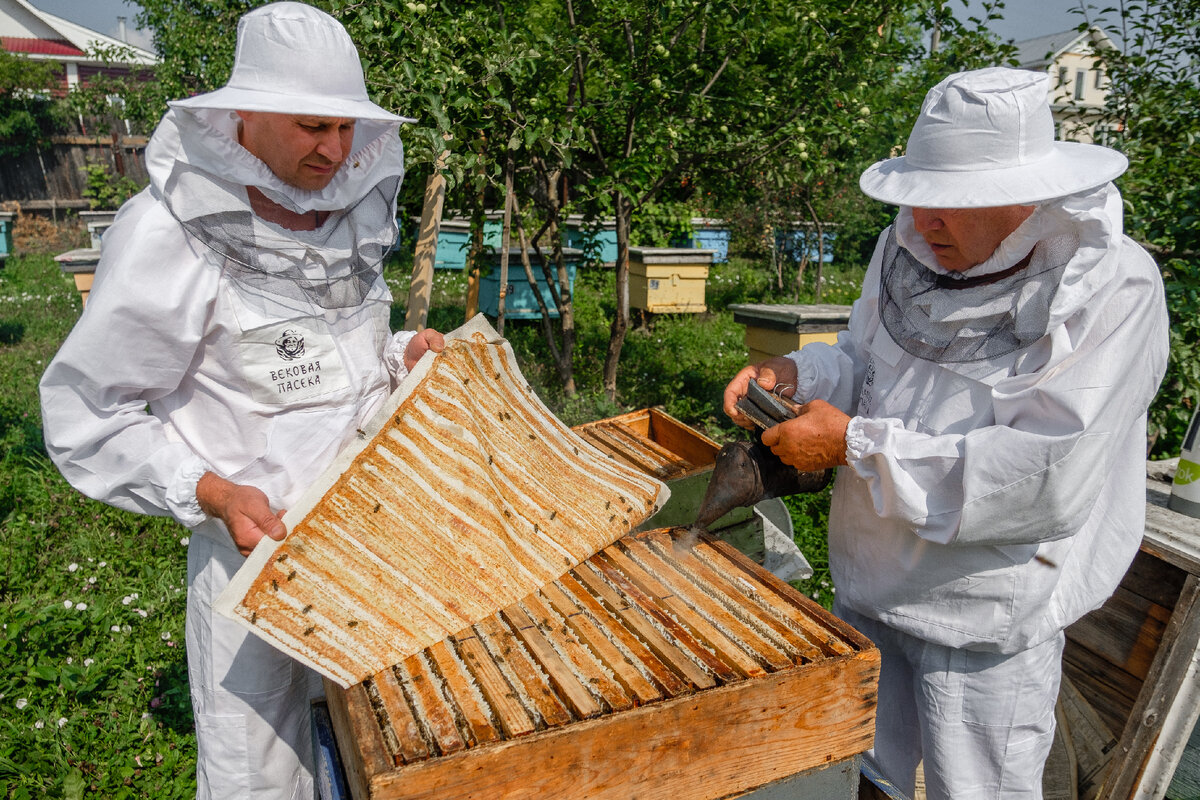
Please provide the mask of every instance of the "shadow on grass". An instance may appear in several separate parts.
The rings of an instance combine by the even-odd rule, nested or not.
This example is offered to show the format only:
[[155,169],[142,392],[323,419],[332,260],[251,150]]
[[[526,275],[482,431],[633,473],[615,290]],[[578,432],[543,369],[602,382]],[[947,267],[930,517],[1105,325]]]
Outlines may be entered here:
[[13,345],[18,343],[24,338],[25,328],[23,324],[15,322],[0,321],[0,345]]

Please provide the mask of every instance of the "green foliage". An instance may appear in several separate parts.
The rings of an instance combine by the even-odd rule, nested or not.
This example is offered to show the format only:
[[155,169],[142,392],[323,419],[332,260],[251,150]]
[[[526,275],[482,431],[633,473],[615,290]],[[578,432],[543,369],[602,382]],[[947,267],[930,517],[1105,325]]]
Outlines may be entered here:
[[55,71],[61,67],[55,62],[40,62],[16,56],[0,48],[0,158],[12,158],[33,150],[47,143],[51,135],[63,129],[69,120],[64,102],[52,98],[49,91],[59,83]]
[[83,168],[85,179],[85,186],[82,192],[83,197],[88,199],[91,209],[116,210],[127,200],[143,188],[129,176],[114,174],[106,164],[98,162],[89,162]]
[[1200,17],[1199,0],[1158,3],[1136,1],[1103,10],[1096,21],[1115,32],[1124,48],[1102,53],[1112,83],[1106,120],[1115,144],[1130,158],[1130,169],[1117,181],[1126,204],[1125,231],[1151,251],[1163,272],[1171,321],[1171,351],[1167,375],[1151,410],[1152,453],[1166,458],[1179,454],[1185,430],[1200,398],[1200,206],[1200,31],[1195,21]]
[[0,550],[4,555],[0,577],[0,797],[188,798],[194,796],[194,741],[182,643],[186,576],[185,531],[173,521],[132,515],[91,501],[67,486],[46,457],[43,447],[36,384],[45,366],[80,313],[79,294],[49,256],[11,258],[0,273],[0,386]]

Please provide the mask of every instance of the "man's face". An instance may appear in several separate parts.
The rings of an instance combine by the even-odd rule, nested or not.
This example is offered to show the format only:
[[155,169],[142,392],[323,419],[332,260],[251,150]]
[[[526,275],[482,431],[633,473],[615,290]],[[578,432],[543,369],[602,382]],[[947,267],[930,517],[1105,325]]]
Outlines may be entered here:
[[914,207],[912,211],[915,229],[931,247],[940,265],[947,270],[958,272],[966,270],[987,260],[999,244],[1013,232],[1036,208],[1031,205],[1011,205],[995,207],[962,209],[935,209]]
[[349,154],[353,138],[355,119],[344,118],[281,114],[264,112],[237,111],[241,121],[239,141],[243,147],[262,161],[284,182],[301,189],[316,191],[326,187]]

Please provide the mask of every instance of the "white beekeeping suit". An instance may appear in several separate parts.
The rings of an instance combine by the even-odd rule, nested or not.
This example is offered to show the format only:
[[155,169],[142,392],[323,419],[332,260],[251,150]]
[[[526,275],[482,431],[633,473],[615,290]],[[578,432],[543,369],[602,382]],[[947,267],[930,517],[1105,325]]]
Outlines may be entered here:
[[[300,3],[277,3],[249,13],[239,22],[237,55],[230,83],[221,90],[172,104],[146,149],[151,185],[122,208],[108,233],[86,310],[44,376],[41,389],[47,448],[66,478],[90,497],[139,513],[173,516],[193,530],[188,554],[188,662],[198,742],[198,797],[311,798],[313,786],[308,700],[320,690],[314,674],[212,612],[211,603],[243,561],[222,521],[205,515],[196,499],[196,482],[207,472],[263,490],[274,508],[287,509],[381,404],[404,374],[403,353],[411,334],[389,332],[390,296],[380,266],[396,236],[395,201],[403,175],[403,151],[396,131],[403,120],[368,101],[358,55],[345,30],[332,17]],[[328,185],[314,192],[286,183],[239,143],[237,110],[355,119],[351,153]],[[290,212],[323,220],[313,231],[289,230],[254,214],[246,186]]]
[[[885,775],[910,792],[916,764],[923,759],[930,798],[1040,797],[1042,767],[1051,744],[1064,628],[1111,595],[1139,547],[1144,527],[1147,410],[1166,368],[1168,323],[1161,277],[1151,258],[1123,233],[1121,197],[1111,181],[1127,166],[1123,156],[1103,147],[1054,142],[1044,75],[998,68],[952,75],[929,92],[904,157],[878,163],[861,176],[866,194],[901,207],[895,222],[880,238],[848,327],[835,345],[812,344],[793,354],[797,401],[825,400],[849,416],[829,521],[830,568],[837,592],[835,610],[879,644],[883,658],[874,756]],[[979,209],[1037,206],[982,263],[958,271],[945,268],[914,222],[914,210]]]

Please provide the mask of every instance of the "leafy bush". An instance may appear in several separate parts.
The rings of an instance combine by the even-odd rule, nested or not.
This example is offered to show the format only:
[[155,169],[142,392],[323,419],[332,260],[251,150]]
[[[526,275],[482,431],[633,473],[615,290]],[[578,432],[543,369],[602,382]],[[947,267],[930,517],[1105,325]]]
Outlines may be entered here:
[[141,190],[142,186],[136,181],[128,176],[115,174],[108,165],[100,162],[89,162],[82,169],[85,176],[85,186],[81,193],[84,198],[88,199],[91,210],[116,210],[126,201]]

